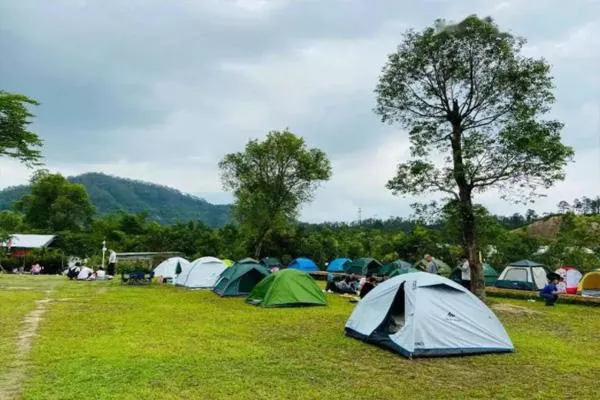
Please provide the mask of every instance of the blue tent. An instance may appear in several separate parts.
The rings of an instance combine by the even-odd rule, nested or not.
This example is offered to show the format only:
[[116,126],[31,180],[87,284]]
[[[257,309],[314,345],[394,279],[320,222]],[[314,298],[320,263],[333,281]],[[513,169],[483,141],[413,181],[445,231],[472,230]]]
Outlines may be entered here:
[[307,258],[297,258],[291,262],[288,267],[289,268],[300,270],[306,272],[314,272],[319,271],[319,269],[315,262]]
[[338,258],[331,261],[328,266],[327,269],[328,272],[344,272],[344,265],[347,263],[351,262],[353,260],[346,258]]

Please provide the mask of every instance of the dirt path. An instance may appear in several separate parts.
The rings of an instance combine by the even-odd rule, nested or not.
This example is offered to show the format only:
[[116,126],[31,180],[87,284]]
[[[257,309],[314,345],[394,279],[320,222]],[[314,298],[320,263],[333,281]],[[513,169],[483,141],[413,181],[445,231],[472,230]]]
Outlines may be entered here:
[[48,304],[53,301],[51,296],[55,290],[51,289],[46,292],[45,298],[41,300],[37,300],[35,309],[28,314],[23,318],[22,325],[19,337],[14,349],[15,352],[14,359],[5,371],[4,375],[0,376],[0,400],[11,400],[18,399],[21,393],[22,385],[26,376],[28,365],[28,356],[32,346],[34,338],[36,337],[38,328],[42,320]]

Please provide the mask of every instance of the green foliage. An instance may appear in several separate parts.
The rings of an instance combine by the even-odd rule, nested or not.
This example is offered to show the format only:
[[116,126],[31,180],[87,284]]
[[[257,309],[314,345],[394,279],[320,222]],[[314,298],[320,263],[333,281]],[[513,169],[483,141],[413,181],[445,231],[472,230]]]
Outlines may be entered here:
[[16,203],[16,208],[23,213],[25,223],[32,228],[52,232],[56,232],[68,230],[77,231],[89,226],[92,217],[95,211],[83,186],[68,182],[61,174],[51,174],[46,171],[38,171],[31,180],[31,192]]
[[56,274],[61,273],[63,269],[67,264],[67,260],[61,251],[51,250],[45,250],[43,251],[35,251],[31,254],[23,258],[5,257],[0,258],[0,264],[6,271],[11,271],[15,268],[24,267],[24,271],[29,271],[32,265],[37,263],[44,268],[42,273],[47,274]]
[[297,216],[300,205],[311,200],[319,183],[330,178],[331,166],[325,154],[320,149],[308,149],[303,139],[286,130],[281,132],[271,131],[262,142],[250,139],[243,152],[227,154],[219,164],[224,188],[233,192],[236,199],[234,211],[243,232],[248,235],[255,250],[254,257],[260,257],[262,244],[273,232],[282,231],[286,225]]
[[35,166],[40,165],[40,161],[42,157],[40,149],[42,142],[36,133],[27,130],[27,126],[31,123],[30,118],[34,116],[27,109],[27,105],[38,105],[38,102],[23,95],[10,93],[0,90],[0,156],[4,156],[16,159],[28,166]]
[[[106,215],[121,212],[135,214],[146,211],[149,219],[165,224],[201,220],[210,226],[223,226],[231,221],[231,205],[213,205],[200,198],[184,194],[177,190],[159,185],[105,175],[98,173],[90,173],[68,178],[70,182],[82,184],[86,190],[99,215]],[[29,186],[19,186],[0,190],[0,210],[11,209],[13,203],[29,193],[31,189]]]

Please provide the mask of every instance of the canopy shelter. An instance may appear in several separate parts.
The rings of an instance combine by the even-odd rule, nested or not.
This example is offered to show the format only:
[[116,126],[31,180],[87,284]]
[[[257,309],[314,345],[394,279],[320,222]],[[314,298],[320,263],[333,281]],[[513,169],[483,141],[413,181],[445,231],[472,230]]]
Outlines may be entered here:
[[[380,269],[378,273],[378,275],[383,276],[388,276],[395,270],[404,268],[405,270],[408,269],[412,268],[412,264],[400,259],[397,260],[384,265]],[[417,271],[412,271],[415,272]]]
[[260,264],[264,265],[267,269],[276,268],[281,268],[284,266],[283,265],[279,259],[274,257],[264,257],[260,262]]
[[247,296],[257,284],[265,277],[270,273],[264,266],[257,263],[258,264],[237,264],[224,270],[219,277],[214,287],[214,292],[221,296]]
[[182,272],[188,268],[189,268],[190,262],[184,258],[180,257],[172,257],[167,259],[158,265],[154,270],[154,277],[160,277],[174,279],[177,275],[178,264],[181,271]]
[[343,272],[345,267],[348,263],[352,262],[352,260],[348,258],[337,258],[333,260],[327,265],[327,272]]
[[310,306],[327,305],[325,296],[323,292],[312,277],[305,272],[294,269],[285,269],[271,274],[263,279],[254,287],[247,300],[249,303],[263,307],[281,307]]
[[559,291],[564,293],[571,294],[576,294],[578,285],[583,275],[575,267],[566,265],[556,269],[555,273],[559,275],[563,280],[559,283],[558,287]]
[[306,272],[315,272],[319,271],[319,268],[313,260],[306,258],[304,258],[300,257],[293,260],[288,266],[288,268],[294,269]]
[[514,262],[505,267],[495,284],[496,287],[501,288],[528,290],[539,290],[543,288],[547,282],[547,278],[546,277],[547,271],[545,266],[536,262],[528,260],[523,260]]
[[586,273],[580,281],[578,285],[577,292],[583,296],[590,297],[600,297],[600,269],[595,269],[597,270]]
[[380,262],[373,258],[359,258],[345,265],[345,273],[352,273],[362,275],[373,274],[377,274],[382,266]]
[[[490,265],[484,262],[482,265],[483,268],[484,280],[486,286],[494,286],[498,278],[498,274],[496,270]],[[449,277],[452,280],[459,283],[461,282],[461,271],[460,267],[455,267],[452,271]]]
[[[445,277],[449,277],[453,269],[446,263],[444,261],[434,257],[432,260],[437,265],[438,269],[438,274]],[[414,267],[422,271],[426,272],[427,268],[428,260],[423,259],[414,264]]]
[[184,270],[177,277],[174,284],[190,288],[213,288],[222,272],[228,268],[220,259],[213,257],[202,257],[195,260]]
[[48,247],[53,243],[57,235],[19,234],[11,234],[7,240],[0,243],[0,247],[7,249],[7,252],[13,257],[24,257],[29,254],[35,249],[43,249]]
[[479,299],[459,284],[439,275],[421,272],[401,275],[387,280],[375,287],[357,304],[345,326],[345,332],[349,336],[390,349],[410,358],[427,356],[461,355],[481,353],[508,352],[514,351],[513,345],[503,326],[493,312]]

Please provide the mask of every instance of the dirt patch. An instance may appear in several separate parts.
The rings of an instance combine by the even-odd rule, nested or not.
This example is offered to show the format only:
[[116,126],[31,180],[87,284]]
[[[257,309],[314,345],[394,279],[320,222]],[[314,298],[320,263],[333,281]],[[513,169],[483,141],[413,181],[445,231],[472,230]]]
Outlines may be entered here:
[[15,359],[8,367],[5,374],[0,377],[0,399],[6,400],[19,398],[23,381],[26,376],[27,366],[27,356],[33,344],[33,340],[37,335],[37,331],[40,323],[46,310],[47,305],[53,300],[50,298],[51,292],[47,292],[47,297],[41,300],[37,300],[35,309],[25,316],[22,322],[22,327],[15,348]]
[[5,287],[0,287],[0,289],[11,290],[38,290],[41,288],[22,286],[7,286]]
[[498,312],[515,315],[533,315],[542,314],[538,311],[532,310],[526,307],[508,304],[495,304],[491,306],[493,310]]

